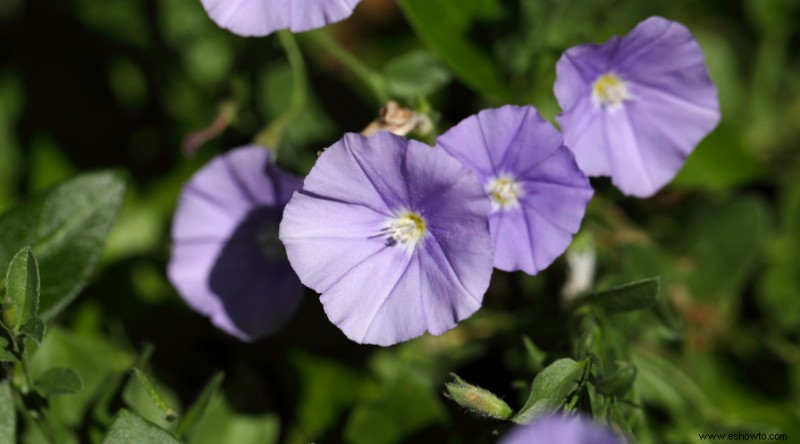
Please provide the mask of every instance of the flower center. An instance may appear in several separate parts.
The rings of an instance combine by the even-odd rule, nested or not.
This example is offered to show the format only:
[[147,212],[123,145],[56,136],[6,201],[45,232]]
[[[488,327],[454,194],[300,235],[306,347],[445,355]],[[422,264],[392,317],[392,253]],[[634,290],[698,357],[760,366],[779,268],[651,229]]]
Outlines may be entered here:
[[619,105],[624,101],[630,99],[630,96],[626,82],[616,75],[611,73],[605,73],[597,78],[594,83],[592,89],[592,98],[594,102],[604,108],[613,108]]
[[266,263],[271,265],[278,264],[285,264],[287,260],[285,248],[278,236],[280,219],[282,215],[282,210],[268,207],[259,207],[251,211],[234,233],[229,242],[233,245],[237,245],[238,242],[254,242]]
[[400,245],[409,252],[413,251],[414,247],[423,239],[426,233],[427,224],[423,217],[418,213],[410,210],[404,210],[394,217],[390,219],[383,233],[388,236],[387,245]]
[[497,177],[489,181],[486,189],[492,201],[492,210],[496,211],[501,210],[517,208],[519,205],[519,198],[523,193],[522,185],[510,174],[506,173],[502,173]]

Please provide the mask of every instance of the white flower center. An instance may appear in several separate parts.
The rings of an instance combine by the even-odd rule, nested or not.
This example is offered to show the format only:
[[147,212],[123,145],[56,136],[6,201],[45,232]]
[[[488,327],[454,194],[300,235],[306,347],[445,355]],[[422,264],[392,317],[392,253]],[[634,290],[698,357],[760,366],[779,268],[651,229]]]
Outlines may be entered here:
[[599,76],[595,81],[592,87],[592,100],[602,108],[611,109],[618,107],[623,102],[631,98],[628,88],[627,83],[618,76],[612,73],[606,73]]
[[403,210],[389,220],[382,233],[388,236],[387,241],[388,246],[399,245],[408,252],[412,252],[416,246],[425,236],[427,232],[427,225],[425,220],[419,213],[408,210]]
[[522,185],[509,173],[502,173],[490,181],[486,187],[486,189],[492,201],[492,211],[512,209],[519,207],[519,198],[524,192]]

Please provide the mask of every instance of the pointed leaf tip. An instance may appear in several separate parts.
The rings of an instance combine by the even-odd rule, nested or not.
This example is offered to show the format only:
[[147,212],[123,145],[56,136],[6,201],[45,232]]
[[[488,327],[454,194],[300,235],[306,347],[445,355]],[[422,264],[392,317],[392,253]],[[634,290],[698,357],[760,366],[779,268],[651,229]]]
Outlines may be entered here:
[[602,307],[610,312],[619,313],[629,312],[648,308],[654,304],[658,296],[660,285],[660,277],[655,277],[629,283],[625,285],[611,289],[590,294],[583,299],[583,303]]
[[3,300],[2,309],[2,325],[15,333],[19,333],[21,327],[25,325],[30,319],[35,318],[38,312],[40,287],[40,282],[38,264],[30,247],[26,246],[14,256],[9,265],[6,277],[6,294]]

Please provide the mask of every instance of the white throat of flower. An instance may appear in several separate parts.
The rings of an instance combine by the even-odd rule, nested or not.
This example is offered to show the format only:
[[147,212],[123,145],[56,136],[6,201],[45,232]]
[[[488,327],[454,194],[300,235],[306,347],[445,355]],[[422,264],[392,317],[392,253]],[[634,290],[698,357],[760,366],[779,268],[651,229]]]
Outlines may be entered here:
[[427,224],[422,215],[417,212],[409,210],[402,210],[395,216],[389,219],[386,226],[381,232],[386,236],[386,245],[393,246],[397,245],[408,253],[412,253],[417,245],[423,240],[427,233]]
[[627,82],[614,73],[609,72],[601,75],[595,80],[592,86],[592,99],[595,104],[603,109],[612,110],[619,108],[623,102],[632,98],[628,86]]
[[516,209],[520,206],[519,199],[524,193],[523,187],[515,178],[511,173],[502,173],[490,180],[486,186],[486,190],[490,197],[492,204],[492,212],[496,211]]

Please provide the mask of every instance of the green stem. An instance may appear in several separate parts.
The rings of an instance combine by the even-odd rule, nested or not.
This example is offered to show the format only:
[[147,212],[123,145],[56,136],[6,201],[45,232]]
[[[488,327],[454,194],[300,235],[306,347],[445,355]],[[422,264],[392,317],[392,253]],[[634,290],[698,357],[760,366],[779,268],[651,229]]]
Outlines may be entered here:
[[277,119],[265,128],[255,137],[255,143],[277,149],[283,134],[287,126],[300,115],[307,102],[308,92],[306,66],[301,52],[293,33],[284,30],[277,33],[279,41],[288,59],[292,73],[292,93],[288,107]]
[[16,337],[9,331],[9,336],[11,341],[12,351],[16,356],[19,361],[20,366],[23,375],[25,386],[24,388],[26,393],[33,389],[33,382],[24,355],[24,350],[19,344]]
[[[22,395],[18,390],[13,391],[18,397],[18,409],[33,423],[38,424],[49,443],[53,444],[57,443],[56,435],[54,430],[50,423],[46,412],[42,409],[37,409],[38,417],[32,415],[25,405]],[[19,360],[20,367],[22,371],[25,386],[24,388],[26,393],[34,390],[34,386],[30,371],[25,358],[23,349],[19,345],[17,340],[12,333],[10,335],[12,346],[12,350]]]
[[377,71],[373,70],[335,41],[327,31],[323,30],[318,30],[304,34],[305,38],[321,49],[327,54],[333,57],[343,65],[356,76],[360,78],[369,88],[371,92],[380,105],[389,100],[388,86],[384,77]]

